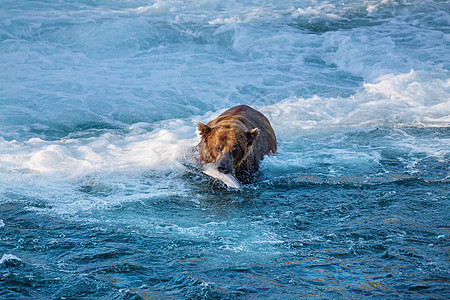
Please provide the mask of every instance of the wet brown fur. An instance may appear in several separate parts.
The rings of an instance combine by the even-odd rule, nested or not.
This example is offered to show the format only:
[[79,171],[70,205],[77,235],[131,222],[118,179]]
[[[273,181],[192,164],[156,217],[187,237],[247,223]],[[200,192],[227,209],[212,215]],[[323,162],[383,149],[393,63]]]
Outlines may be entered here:
[[206,124],[198,123],[198,128],[202,138],[199,145],[200,159],[206,163],[214,163],[218,166],[225,166],[229,172],[234,173],[241,181],[258,171],[260,162],[265,155],[269,155],[276,152],[277,148],[275,134],[267,118],[259,112],[248,106],[244,105],[240,105],[227,110],[214,120]]

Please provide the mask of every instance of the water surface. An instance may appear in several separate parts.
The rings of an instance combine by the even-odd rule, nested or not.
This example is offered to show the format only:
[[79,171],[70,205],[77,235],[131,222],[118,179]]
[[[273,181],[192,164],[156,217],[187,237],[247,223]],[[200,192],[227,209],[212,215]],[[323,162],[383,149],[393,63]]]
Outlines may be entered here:
[[[218,1],[211,0],[125,1],[37,1],[3,1],[0,5],[0,241],[0,298],[62,299],[96,298],[111,299],[187,299],[416,298],[449,299],[449,165],[450,155],[449,4],[445,1]],[[202,175],[192,163],[191,148],[197,144],[196,123],[210,121],[228,107],[246,103],[263,112],[271,121],[278,139],[278,153],[263,160],[259,179],[233,192]]]

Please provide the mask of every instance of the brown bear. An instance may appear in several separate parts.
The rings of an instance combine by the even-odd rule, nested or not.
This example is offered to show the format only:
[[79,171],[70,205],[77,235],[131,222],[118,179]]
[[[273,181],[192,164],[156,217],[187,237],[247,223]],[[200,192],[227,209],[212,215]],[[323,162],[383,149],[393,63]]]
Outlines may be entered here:
[[198,147],[201,161],[205,163],[214,163],[218,171],[227,174],[233,174],[240,180],[247,183],[251,178],[259,169],[260,162],[265,155],[269,155],[276,152],[277,147],[275,134],[268,120],[263,114],[252,108],[246,105],[240,105],[229,109],[213,120],[206,124],[198,123],[198,127],[201,136],[201,140]]

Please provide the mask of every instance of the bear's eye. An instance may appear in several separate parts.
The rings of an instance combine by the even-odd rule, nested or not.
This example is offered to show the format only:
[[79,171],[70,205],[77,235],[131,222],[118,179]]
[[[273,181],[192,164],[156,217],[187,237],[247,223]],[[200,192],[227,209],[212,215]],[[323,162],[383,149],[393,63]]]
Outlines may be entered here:
[[232,149],[232,153],[235,154],[237,154],[239,150],[239,147],[238,146],[234,146]]

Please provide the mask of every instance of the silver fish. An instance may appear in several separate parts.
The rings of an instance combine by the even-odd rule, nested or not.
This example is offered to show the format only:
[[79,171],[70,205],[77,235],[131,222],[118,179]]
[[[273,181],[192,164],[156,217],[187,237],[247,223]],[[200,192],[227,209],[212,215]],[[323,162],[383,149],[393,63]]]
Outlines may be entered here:
[[211,177],[215,178],[219,180],[223,183],[229,188],[234,189],[239,189],[241,186],[241,184],[237,178],[232,174],[225,174],[217,170],[217,169],[214,164],[210,163],[211,164],[205,164],[203,171],[203,173]]

